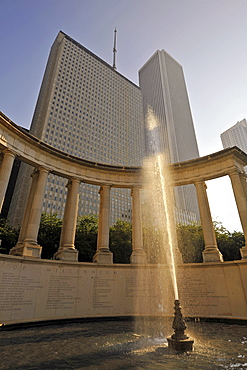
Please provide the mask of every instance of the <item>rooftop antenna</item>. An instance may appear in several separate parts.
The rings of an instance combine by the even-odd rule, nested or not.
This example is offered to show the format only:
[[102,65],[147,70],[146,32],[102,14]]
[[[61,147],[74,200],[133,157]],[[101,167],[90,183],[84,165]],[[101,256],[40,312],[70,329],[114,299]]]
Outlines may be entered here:
[[114,34],[114,39],[113,54],[113,68],[114,70],[118,69],[116,67],[116,51],[117,53],[116,44],[116,35],[117,31],[115,27]]

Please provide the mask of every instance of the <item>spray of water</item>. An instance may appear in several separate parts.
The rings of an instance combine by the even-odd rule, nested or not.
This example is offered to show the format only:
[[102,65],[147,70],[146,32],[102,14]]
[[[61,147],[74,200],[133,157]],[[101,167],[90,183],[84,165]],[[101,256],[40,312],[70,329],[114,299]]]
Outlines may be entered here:
[[169,196],[170,192],[168,191],[164,173],[164,168],[162,165],[162,159],[160,154],[159,153],[156,157],[157,165],[157,177],[159,177],[160,181],[161,190],[162,194],[162,198],[163,202],[162,201],[161,208],[163,205],[163,210],[166,215],[166,225],[163,226],[166,227],[167,231],[168,245],[167,244],[168,249],[167,253],[169,257],[170,261],[172,278],[173,283],[174,293],[175,299],[179,300],[178,293],[177,280],[176,275],[176,271],[174,253],[174,245],[175,241],[174,241],[172,229],[175,227],[174,222],[172,222],[171,211],[172,213],[171,204],[169,207]]
[[148,155],[143,164],[142,215],[143,236],[144,248],[147,254],[148,265],[136,269],[136,279],[130,282],[133,286],[133,300],[137,317],[135,322],[136,332],[156,338],[165,338],[170,332],[171,325],[167,319],[173,316],[173,305],[174,299],[178,300],[178,292],[176,272],[176,264],[181,261],[181,256],[179,256],[176,239],[176,230],[174,208],[174,199],[172,175],[170,171],[169,159],[160,139],[162,133],[157,119],[150,108],[146,118],[148,128],[147,133],[147,145]]
[[161,139],[161,131],[158,119],[155,116],[151,108],[149,108],[146,119],[147,129],[147,143],[149,155],[145,161],[143,166],[144,172],[144,205],[146,202],[146,210],[144,206],[144,213],[148,213],[148,223],[153,222],[153,227],[159,235],[159,240],[157,250],[159,264],[165,264],[169,266],[174,293],[174,299],[178,299],[178,293],[176,271],[176,263],[178,252],[176,236],[176,230],[174,208],[174,199],[172,183],[172,175],[169,164],[169,159],[163,141]]

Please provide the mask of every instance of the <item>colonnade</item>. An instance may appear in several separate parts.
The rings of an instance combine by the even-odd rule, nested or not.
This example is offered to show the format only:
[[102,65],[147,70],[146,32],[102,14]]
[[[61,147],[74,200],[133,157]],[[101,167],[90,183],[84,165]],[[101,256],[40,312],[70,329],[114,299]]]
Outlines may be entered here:
[[[43,167],[34,168],[32,175],[32,182],[25,210],[17,244],[10,251],[11,255],[35,257],[40,258],[41,254],[42,248],[37,241],[43,202],[48,174],[49,170]],[[74,242],[75,242],[76,224],[78,212],[79,188],[81,180],[75,177],[68,179],[67,188],[67,194],[59,246],[58,250],[53,257],[59,260],[78,261],[78,252],[75,247]],[[113,256],[109,248],[110,207],[110,193],[111,185],[102,185],[99,190],[100,198],[99,225],[98,229],[97,248],[96,252],[93,258],[93,262],[102,263],[113,263]],[[141,211],[140,188],[132,188],[132,195],[133,203],[132,207],[133,239],[133,251],[131,258],[131,263],[146,263],[146,255],[143,249],[141,221]],[[3,154],[3,158],[0,170],[1,198],[3,202],[15,156],[14,153],[7,150]]]
[[[33,172],[32,177],[32,182],[28,199],[25,210],[18,241],[15,247],[11,249],[10,254],[14,255],[40,258],[42,247],[38,245],[37,240],[42,210],[43,201],[49,169],[38,165]],[[74,244],[78,209],[79,186],[82,179],[75,176],[68,179],[67,189],[68,189],[59,247],[54,257],[55,259],[73,261],[78,261],[78,252]],[[205,181],[191,179],[191,183],[195,184],[205,244],[205,248],[203,252],[203,262],[224,262],[217,245],[206,189]],[[93,258],[93,262],[105,264],[113,263],[113,257],[109,247],[110,192],[114,184],[101,184],[100,189],[100,200],[99,223],[97,245],[97,250]],[[143,248],[141,210],[141,188],[137,185],[131,185],[132,205],[132,248],[131,263],[147,263],[146,256]],[[237,167],[227,173],[230,178],[245,238],[247,241],[247,195],[246,174]],[[13,151],[7,149],[2,152],[3,156],[0,169],[0,205],[2,206],[15,156]],[[242,259],[247,259],[247,244],[241,250]]]

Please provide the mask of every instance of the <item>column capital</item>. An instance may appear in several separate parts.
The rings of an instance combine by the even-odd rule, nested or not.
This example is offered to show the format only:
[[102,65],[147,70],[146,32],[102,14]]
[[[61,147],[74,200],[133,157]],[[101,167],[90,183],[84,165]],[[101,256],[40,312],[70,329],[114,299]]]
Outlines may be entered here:
[[202,180],[198,180],[194,181],[194,185],[196,186],[199,185],[203,185],[205,189],[207,189],[207,185],[204,179]]
[[98,194],[99,193],[105,189],[109,189],[109,191],[112,187],[112,184],[104,184],[100,186],[99,190]]
[[6,148],[2,150],[2,153],[4,153],[4,155],[10,155],[14,157],[18,156],[16,155],[18,154],[11,149],[7,148]]
[[103,188],[101,189],[106,188],[111,188],[112,186],[112,184],[101,184],[100,189]]
[[45,167],[41,166],[36,168],[38,169],[37,170],[40,172],[50,173],[51,171],[51,170]]
[[42,166],[38,167],[35,167],[32,173],[31,172],[31,177],[35,176],[36,175],[37,175],[42,172],[45,173],[49,174],[50,172],[50,170]]
[[44,167],[35,167],[33,171],[30,176],[30,177],[34,178],[35,176],[39,176],[39,174],[43,173],[48,175],[50,172],[51,171]]
[[75,183],[79,183],[80,185],[81,181],[81,180],[77,178],[73,177],[72,177],[70,179],[69,177],[67,184],[66,185],[67,189],[69,185],[73,183],[71,182]]
[[245,175],[243,176],[247,177],[247,175],[244,170],[240,169],[239,167],[235,166],[235,168],[233,168],[230,170],[229,170],[228,174],[229,176],[236,175]]
[[142,189],[142,187],[140,186],[133,186],[131,189],[131,196],[133,196],[133,193],[136,191],[141,191]]

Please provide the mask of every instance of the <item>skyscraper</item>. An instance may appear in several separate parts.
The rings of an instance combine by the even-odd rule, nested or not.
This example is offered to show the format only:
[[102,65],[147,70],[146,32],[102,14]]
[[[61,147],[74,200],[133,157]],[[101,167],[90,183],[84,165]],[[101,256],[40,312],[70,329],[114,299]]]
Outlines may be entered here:
[[[144,65],[139,71],[139,81],[143,99],[144,116],[146,116],[149,108],[151,108],[154,115],[159,123],[161,150],[167,152],[169,163],[174,163],[188,160],[199,157],[198,149],[192,117],[182,66],[167,53],[163,50],[154,52],[154,54]],[[195,189],[193,185],[184,186],[175,189],[175,198],[177,215],[177,222],[199,221],[199,216]]]
[[[119,73],[111,66],[64,33],[60,31],[52,46],[46,68],[30,129],[30,133],[56,148],[75,156],[92,161],[123,166],[140,166],[144,153],[144,134],[142,104],[142,98],[140,88]],[[49,213],[57,213],[60,218],[63,214],[66,194],[66,179],[59,178],[53,175],[49,175],[43,206],[43,211]],[[131,199],[128,191],[124,189],[111,189],[111,207],[112,223],[119,219],[131,221]],[[80,189],[79,214],[98,214],[98,188],[87,184],[81,184]],[[15,195],[9,214],[13,224],[18,224],[21,218],[27,192],[26,183],[19,178]],[[31,171],[25,164],[25,170],[21,170],[22,176],[29,177]]]
[[240,148],[242,150],[247,153],[247,123],[246,119],[243,119],[235,124],[235,125],[231,127],[220,135],[221,137],[222,144],[224,149],[230,147],[236,146]]

